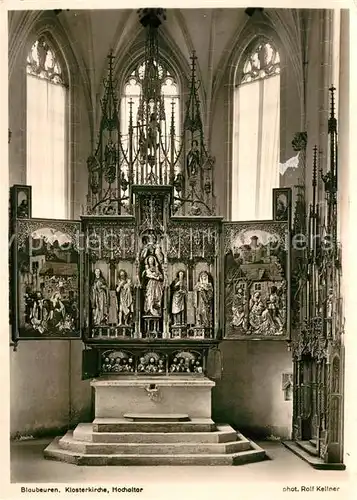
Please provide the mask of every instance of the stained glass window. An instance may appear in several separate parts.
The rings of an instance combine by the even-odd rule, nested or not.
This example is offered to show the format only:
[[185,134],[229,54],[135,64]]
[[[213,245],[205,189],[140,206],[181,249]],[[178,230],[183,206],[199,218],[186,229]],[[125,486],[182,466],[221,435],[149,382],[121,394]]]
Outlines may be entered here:
[[32,186],[33,196],[33,217],[65,218],[67,214],[67,188],[66,183],[68,162],[67,139],[67,104],[68,93],[64,78],[62,66],[54,49],[44,36],[40,36],[32,46],[27,57],[27,178],[26,182]]
[[280,127],[280,55],[272,43],[265,41],[260,41],[254,45],[238,67],[235,82],[233,118],[233,132],[232,181],[232,197],[231,214],[233,220],[247,220],[268,219],[272,218],[272,189],[279,187]]

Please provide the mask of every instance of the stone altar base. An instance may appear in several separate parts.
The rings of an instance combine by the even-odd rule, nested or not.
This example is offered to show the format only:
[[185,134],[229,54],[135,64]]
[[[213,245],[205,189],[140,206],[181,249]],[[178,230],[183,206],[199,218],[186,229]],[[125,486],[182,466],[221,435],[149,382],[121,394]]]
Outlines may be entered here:
[[185,377],[178,375],[169,377],[125,376],[116,378],[111,377],[101,378],[90,382],[95,391],[95,418],[124,418],[127,413],[159,415],[158,414],[186,414],[193,418],[211,418],[211,390],[216,383],[205,377]]
[[118,378],[102,378],[92,381],[91,385],[95,388],[95,420],[91,423],[79,424],[74,431],[68,431],[64,437],[56,438],[44,451],[45,457],[80,465],[239,465],[264,460],[266,456],[264,450],[228,425],[216,425],[211,418],[211,390],[215,383],[204,377],[147,377],[126,376]]

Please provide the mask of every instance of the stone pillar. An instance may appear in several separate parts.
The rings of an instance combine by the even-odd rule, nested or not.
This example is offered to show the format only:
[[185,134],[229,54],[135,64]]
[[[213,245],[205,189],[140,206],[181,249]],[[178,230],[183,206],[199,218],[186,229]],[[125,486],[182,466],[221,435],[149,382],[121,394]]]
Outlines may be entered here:
[[[8,257],[8,240],[7,236],[8,232],[9,189],[9,175],[8,152],[12,145],[15,131],[11,131],[11,140],[8,125],[8,96],[5,90],[8,83],[6,78],[2,78],[0,85],[0,106],[2,119],[0,122],[0,143],[1,159],[3,167],[3,173],[0,185],[0,219],[1,237],[0,241],[1,253],[0,278],[1,282],[7,285],[2,287],[0,292],[1,300],[0,302],[2,310],[1,319],[3,323],[3,331],[7,332],[9,327],[8,316]],[[0,21],[1,33],[6,35],[1,35],[5,42],[7,38],[7,15],[1,11]],[[0,52],[0,62],[2,68],[8,68],[8,62],[7,51],[2,49]]]
[[[357,171],[354,164],[354,160],[357,156],[357,147],[356,136],[357,130],[355,113],[351,110],[357,109],[357,95],[349,81],[355,82],[357,77],[357,66],[351,62],[357,61],[357,15],[355,9],[341,11],[340,74],[339,86],[338,143],[338,160],[339,184],[338,189],[340,241],[342,242],[342,274],[341,289],[343,300],[343,309],[345,317],[345,334],[344,338],[345,354],[344,439],[344,462],[348,468],[349,464],[354,464],[356,459],[357,440],[355,429],[356,414],[355,393],[355,364],[357,357],[355,326],[355,317],[357,290],[357,266],[356,259],[354,254],[357,242],[356,234],[357,220],[357,199],[356,195]],[[351,112],[351,121],[348,119]]]

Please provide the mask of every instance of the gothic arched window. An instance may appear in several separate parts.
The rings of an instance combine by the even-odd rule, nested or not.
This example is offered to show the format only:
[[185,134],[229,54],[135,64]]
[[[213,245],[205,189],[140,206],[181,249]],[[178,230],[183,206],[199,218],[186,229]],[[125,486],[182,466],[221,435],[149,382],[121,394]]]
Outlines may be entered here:
[[260,41],[253,45],[237,69],[234,93],[232,179],[232,220],[245,220],[268,219],[272,218],[272,189],[278,187],[279,177],[280,119],[280,55],[270,42]]
[[33,217],[59,218],[65,218],[67,214],[67,183],[68,127],[67,108],[68,92],[61,64],[54,49],[44,36],[40,36],[33,44],[27,56],[27,152],[27,184],[31,185],[33,192],[32,213]]

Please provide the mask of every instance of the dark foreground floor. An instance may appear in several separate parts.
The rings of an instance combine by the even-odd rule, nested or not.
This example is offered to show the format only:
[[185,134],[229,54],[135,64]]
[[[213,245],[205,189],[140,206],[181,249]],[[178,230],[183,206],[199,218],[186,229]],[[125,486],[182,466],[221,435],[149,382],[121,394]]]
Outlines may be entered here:
[[40,439],[25,441],[16,441],[11,443],[11,483],[67,483],[114,484],[123,483],[156,485],[164,481],[166,483],[189,482],[193,483],[204,482],[206,486],[212,483],[230,484],[245,482],[267,482],[281,483],[282,487],[296,484],[307,485],[332,485],[341,486],[340,491],[346,487],[350,479],[350,471],[319,471],[314,469],[290,452],[280,442],[257,442],[261,447],[265,449],[271,460],[241,466],[231,467],[220,466],[216,467],[193,467],[173,466],[163,467],[153,466],[149,467],[87,466],[77,466],[50,460],[44,460],[42,453],[51,439]]

